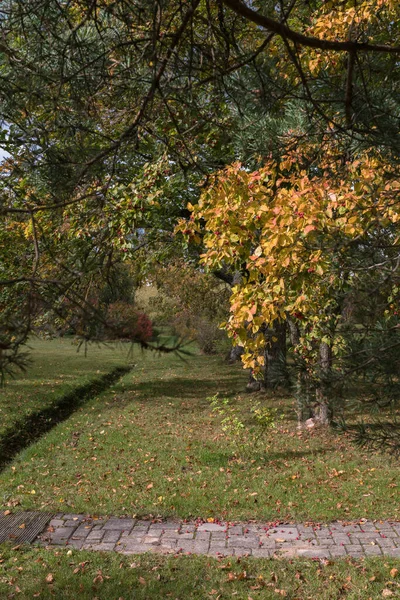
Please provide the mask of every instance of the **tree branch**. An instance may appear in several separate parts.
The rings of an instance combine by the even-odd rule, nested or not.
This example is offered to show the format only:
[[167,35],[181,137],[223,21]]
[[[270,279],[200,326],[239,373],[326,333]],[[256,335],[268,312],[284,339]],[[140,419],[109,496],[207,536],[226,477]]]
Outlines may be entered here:
[[310,36],[294,31],[284,24],[261,14],[253,10],[239,0],[222,0],[225,5],[239,15],[270,31],[299,45],[324,50],[330,50],[338,52],[372,52],[395,53],[400,53],[400,46],[395,46],[379,45],[348,40],[343,42],[331,40],[326,40]]

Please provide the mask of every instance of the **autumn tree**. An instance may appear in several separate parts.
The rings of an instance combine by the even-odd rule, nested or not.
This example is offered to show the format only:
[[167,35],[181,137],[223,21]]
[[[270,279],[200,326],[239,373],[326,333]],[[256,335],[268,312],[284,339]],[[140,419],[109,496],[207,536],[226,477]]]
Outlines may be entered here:
[[[319,153],[312,146],[294,150],[277,160],[271,159],[259,170],[250,172],[237,163],[218,173],[203,193],[198,204],[192,208],[194,219],[180,223],[179,228],[192,237],[205,228],[203,264],[212,270],[227,264],[236,269],[245,264],[246,275],[234,289],[231,299],[231,315],[225,326],[229,334],[245,351],[242,357],[245,367],[261,370],[265,363],[265,326],[273,328],[289,319],[299,333],[293,349],[301,375],[297,392],[299,404],[309,386],[313,391],[313,408],[322,422],[331,421],[335,407],[332,386],[371,368],[375,373],[377,386],[382,392],[382,379],[377,373],[384,354],[398,349],[397,329],[398,269],[398,197],[400,185],[395,165],[387,162],[387,156],[376,150],[359,155],[358,159],[343,164],[339,147],[333,145],[329,135],[329,143]],[[396,376],[397,368],[392,371],[391,383]],[[377,331],[381,332],[381,342],[377,343]]]
[[[143,230],[153,233],[153,239],[169,239],[175,218],[186,209],[187,200],[199,193],[198,182],[236,159],[247,160],[240,150],[246,147],[241,133],[245,128],[254,149],[251,160],[262,164],[271,150],[276,157],[296,135],[280,124],[290,116],[294,127],[300,122],[296,141],[308,136],[317,142],[323,133],[334,141],[340,134],[350,140],[340,159],[346,163],[353,151],[376,147],[398,151],[398,77],[396,68],[399,52],[398,5],[394,1],[370,0],[341,4],[322,2],[265,2],[260,10],[236,0],[116,1],[70,2],[10,0],[0,8],[1,45],[0,50],[2,145],[11,155],[2,165],[0,207],[3,231],[0,280],[2,364],[12,364],[32,328],[32,315],[38,303],[59,309],[64,298],[95,320],[103,317],[86,299],[94,278],[100,281],[124,258],[133,260],[143,242]],[[262,136],[256,133],[259,121],[266,127]],[[18,317],[12,323],[7,312],[15,310]]]
[[229,348],[229,344],[226,334],[220,328],[220,323],[227,318],[229,309],[230,286],[210,273],[206,273],[198,267],[197,263],[191,263],[186,259],[176,257],[174,261],[170,260],[152,269],[151,281],[157,288],[158,294],[150,300],[151,313],[155,315],[155,322],[173,329],[176,334],[188,339],[195,339],[200,349],[207,354],[213,354],[221,350],[227,352]]

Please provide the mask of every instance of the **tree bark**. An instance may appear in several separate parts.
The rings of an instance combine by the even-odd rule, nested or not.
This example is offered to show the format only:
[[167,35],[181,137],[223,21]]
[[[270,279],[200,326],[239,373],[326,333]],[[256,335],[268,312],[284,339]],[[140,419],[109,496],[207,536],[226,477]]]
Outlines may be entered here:
[[265,338],[264,361],[265,361],[263,386],[267,389],[275,387],[286,380],[286,331],[287,327],[285,321],[281,322],[276,321],[272,329],[266,331]]
[[[301,429],[306,421],[312,417],[311,400],[311,389],[309,377],[304,367],[300,364],[296,380],[296,390],[295,395],[297,404],[296,408],[298,424],[298,429]],[[291,345],[295,348],[299,346],[300,342],[300,330],[296,322],[289,318],[287,318],[287,322],[288,326]]]
[[300,339],[300,331],[298,326],[292,319],[288,318],[287,317],[287,322],[289,330],[290,341],[292,346],[295,347],[299,345]]
[[230,363],[234,363],[240,360],[241,356],[242,355],[244,350],[242,346],[232,346],[228,356],[228,360]]
[[316,398],[317,404],[315,417],[317,421],[324,425],[328,425],[331,421],[332,417],[332,409],[330,393],[331,384],[330,379],[332,363],[332,350],[331,345],[326,342],[321,342],[319,350],[320,376],[319,384],[316,390]]

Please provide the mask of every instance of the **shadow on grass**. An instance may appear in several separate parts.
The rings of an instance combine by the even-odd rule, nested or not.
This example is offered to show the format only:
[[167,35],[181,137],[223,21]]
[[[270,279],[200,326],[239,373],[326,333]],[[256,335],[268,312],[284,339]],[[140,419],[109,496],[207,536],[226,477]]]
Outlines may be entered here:
[[121,376],[130,371],[132,367],[117,367],[110,372],[90,382],[80,386],[61,396],[56,403],[42,410],[37,411],[19,420],[4,432],[0,439],[0,472],[20,452],[48,432],[59,423],[66,420],[79,408],[89,400],[115,383]]
[[184,399],[199,398],[199,395],[206,397],[213,395],[218,392],[222,396],[231,396],[241,392],[242,390],[238,389],[243,380],[243,376],[233,374],[228,379],[221,381],[217,377],[214,379],[196,379],[177,377],[169,380],[144,382],[137,385],[133,388],[143,395],[149,396],[146,399],[158,398],[162,397]]

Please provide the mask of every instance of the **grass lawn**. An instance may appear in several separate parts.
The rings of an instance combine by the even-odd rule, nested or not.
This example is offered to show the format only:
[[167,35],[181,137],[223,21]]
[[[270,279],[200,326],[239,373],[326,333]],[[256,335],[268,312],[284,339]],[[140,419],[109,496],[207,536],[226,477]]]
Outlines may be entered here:
[[3,546],[0,556],[0,598],[44,599],[121,600],[157,600],[168,598],[179,600],[214,598],[219,600],[235,598],[239,600],[275,599],[284,598],[295,600],[334,599],[343,598],[356,600],[400,597],[400,579],[395,560],[370,559],[363,561],[340,560],[326,564],[303,560],[227,559],[218,560],[207,557],[165,557],[154,555],[129,556],[81,551],[48,551],[37,548],[21,547],[17,552]]
[[86,358],[82,347],[78,354],[77,349],[70,339],[61,339],[47,340],[33,339],[30,343],[32,362],[27,371],[8,381],[6,386],[0,389],[0,437],[19,420],[39,410],[51,405],[62,395],[110,371],[115,367],[127,364],[127,351],[118,348],[91,346]]
[[245,408],[250,398],[242,392],[247,377],[239,366],[228,366],[219,357],[192,356],[185,363],[174,356],[158,356],[137,351],[133,358],[137,366],[109,390],[91,401],[21,454],[0,476],[0,489],[3,506],[101,514],[202,518],[273,520],[328,521],[336,519],[381,518],[400,519],[398,464],[386,456],[363,452],[354,447],[346,436],[319,430],[297,433],[292,402],[289,398],[270,395],[265,401],[285,412],[287,418],[269,433],[265,443],[248,456],[238,458],[221,428],[220,419],[211,412],[207,397],[219,393],[236,399],[237,405]]

